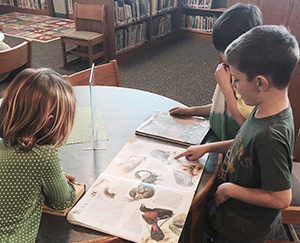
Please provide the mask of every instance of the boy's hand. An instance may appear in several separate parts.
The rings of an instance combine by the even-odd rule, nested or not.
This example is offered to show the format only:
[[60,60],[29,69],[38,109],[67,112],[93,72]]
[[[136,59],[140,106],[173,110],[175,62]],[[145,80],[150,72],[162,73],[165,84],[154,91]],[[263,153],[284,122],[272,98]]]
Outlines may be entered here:
[[75,177],[64,172],[64,174],[67,180],[74,184],[75,182]]
[[227,64],[222,63],[218,65],[215,72],[215,77],[217,82],[221,89],[222,93],[230,92],[232,91],[231,82],[231,73],[229,68]]
[[207,152],[202,146],[192,146],[188,148],[188,150],[182,153],[175,157],[175,159],[180,159],[178,158],[184,157],[188,160],[193,161],[191,160],[196,160],[201,157],[203,156],[203,154]]
[[171,115],[189,115],[188,112],[189,114],[189,110],[188,108],[180,107],[177,107],[170,109],[169,112]]
[[232,186],[234,186],[235,185],[229,182],[225,182],[227,183],[222,183],[222,184],[218,186],[216,193],[214,195],[215,200],[216,204],[216,206],[218,206],[226,201],[230,198],[230,190],[233,190]]

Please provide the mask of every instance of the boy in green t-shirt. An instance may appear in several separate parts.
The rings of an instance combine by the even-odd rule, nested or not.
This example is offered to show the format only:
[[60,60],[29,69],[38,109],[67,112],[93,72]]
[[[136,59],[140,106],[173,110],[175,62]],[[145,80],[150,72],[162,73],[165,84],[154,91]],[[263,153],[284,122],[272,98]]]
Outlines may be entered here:
[[291,199],[291,177],[294,136],[293,116],[288,97],[288,86],[298,62],[299,58],[299,49],[297,40],[289,32],[285,27],[268,25],[253,28],[229,45],[225,52],[225,57],[234,78],[233,85],[247,105],[255,106],[254,110],[238,132],[234,140],[225,141],[190,147],[187,151],[181,154],[177,158],[184,156],[191,160],[197,159],[207,152],[227,153],[218,175],[218,186],[214,195],[215,208],[209,211],[213,225],[218,233],[215,242],[234,242],[238,243],[249,242],[263,242],[274,235],[281,225],[281,210],[289,206]]

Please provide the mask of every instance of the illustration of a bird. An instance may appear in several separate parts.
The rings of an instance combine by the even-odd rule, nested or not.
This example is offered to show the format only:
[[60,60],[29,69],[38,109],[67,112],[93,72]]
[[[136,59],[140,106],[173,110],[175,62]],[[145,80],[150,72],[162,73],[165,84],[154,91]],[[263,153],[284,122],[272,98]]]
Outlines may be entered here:
[[169,165],[173,163],[174,162],[174,158],[176,155],[174,151],[173,152],[169,151],[158,150],[154,150],[150,152],[151,156],[159,160],[163,163],[167,165]]
[[151,225],[151,229],[150,236],[153,240],[158,241],[162,241],[160,240],[164,239],[164,234],[160,228],[157,223],[158,223],[159,220],[167,219],[173,216],[173,211],[165,209],[160,208],[156,208],[150,209],[152,208],[148,208],[143,204],[141,204],[140,209],[141,212],[143,212],[142,216],[146,223],[150,225]]

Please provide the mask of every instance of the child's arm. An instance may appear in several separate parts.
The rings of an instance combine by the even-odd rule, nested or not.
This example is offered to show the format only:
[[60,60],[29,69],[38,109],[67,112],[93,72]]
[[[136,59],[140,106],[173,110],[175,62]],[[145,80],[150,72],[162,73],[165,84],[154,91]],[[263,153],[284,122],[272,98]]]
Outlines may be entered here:
[[180,115],[195,116],[199,116],[208,117],[210,113],[211,107],[213,105],[209,104],[208,105],[200,106],[190,107],[184,108],[186,107],[176,107],[169,110],[169,113],[172,115]]
[[44,169],[43,184],[43,192],[45,196],[45,204],[51,208],[59,210],[62,210],[71,206],[75,202],[76,198],[76,193],[74,185],[69,180],[70,177],[66,177],[62,170],[62,167],[60,163],[60,159],[59,155],[56,150],[55,152],[47,161],[47,163]]
[[175,159],[178,159],[185,156],[187,160],[195,160],[203,156],[205,153],[210,152],[214,152],[221,153],[225,154],[229,148],[233,141],[234,140],[225,140],[227,141],[222,141],[218,142],[203,144],[205,145],[190,146],[187,151],[184,152],[175,157]]
[[278,209],[283,209],[289,206],[291,201],[292,197],[291,189],[280,191],[268,191],[261,189],[244,187],[228,182],[222,184],[218,187],[216,192],[214,196],[217,206],[226,201],[230,198],[233,198],[244,202],[250,204],[262,207]]
[[234,91],[231,85],[231,74],[229,68],[226,64],[222,63],[218,65],[216,70],[215,73],[216,80],[224,96],[230,112],[232,116],[238,124],[240,126],[244,123],[246,119],[239,111],[237,105],[237,100],[235,96]]

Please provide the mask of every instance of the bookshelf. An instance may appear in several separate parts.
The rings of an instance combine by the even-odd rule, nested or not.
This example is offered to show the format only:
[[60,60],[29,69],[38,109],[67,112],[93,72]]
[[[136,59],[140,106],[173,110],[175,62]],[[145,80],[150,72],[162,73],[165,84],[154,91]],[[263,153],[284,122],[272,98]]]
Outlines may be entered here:
[[67,0],[67,14],[69,19],[74,20],[74,6],[75,0]]
[[[94,4],[103,4],[107,6],[107,25],[106,29],[107,43],[107,49],[106,51],[108,59],[116,59],[120,61],[130,58],[152,48],[154,48],[182,34],[192,37],[193,33],[198,38],[205,38],[205,35],[211,36],[211,33],[201,32],[203,33],[196,33],[192,30],[181,30],[181,25],[182,5],[181,0],[114,0],[76,0],[76,2]],[[221,14],[224,9],[200,9],[200,8],[195,11],[214,13]],[[224,6],[219,3],[221,2],[226,5],[226,0],[212,0],[212,6]]]
[[6,12],[20,12],[34,14],[45,15],[54,16],[54,13],[52,0],[29,0],[31,1],[23,0],[18,1],[8,0],[0,0],[0,5],[1,11]]
[[[226,6],[226,0],[67,0],[68,17],[74,20],[74,2],[85,3],[100,5],[106,5],[106,32],[107,44],[106,53],[108,60],[116,59],[120,61],[133,57],[145,51],[158,46],[178,36],[197,38],[211,40],[211,31],[201,31],[190,28],[181,28],[183,15],[205,16],[210,19],[209,25],[211,30],[213,24],[212,20],[219,16],[224,10]],[[35,2],[46,1],[44,9],[35,9],[13,6],[1,5],[1,2],[7,1],[18,2],[14,0],[0,0],[0,6],[7,12],[11,12],[15,11],[54,16],[52,0],[29,0]],[[190,4],[183,6],[182,2],[188,1],[198,1],[204,5],[195,6]],[[20,1],[28,2],[28,0],[22,0]]]
[[119,62],[129,57],[134,56],[144,51],[154,47],[174,37],[177,33],[179,29],[179,21],[180,13],[177,0],[137,0],[133,1],[119,0],[114,2],[114,13],[115,19],[114,23],[115,27],[115,53],[112,54]]
[[213,25],[216,20],[223,12],[226,8],[227,0],[182,0],[182,5],[181,24],[180,24],[182,36],[186,37],[203,39],[206,40],[211,40]]

